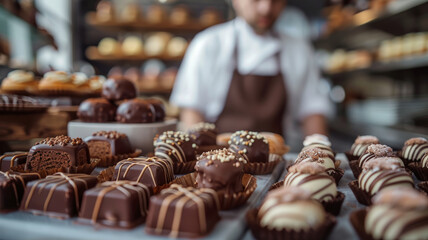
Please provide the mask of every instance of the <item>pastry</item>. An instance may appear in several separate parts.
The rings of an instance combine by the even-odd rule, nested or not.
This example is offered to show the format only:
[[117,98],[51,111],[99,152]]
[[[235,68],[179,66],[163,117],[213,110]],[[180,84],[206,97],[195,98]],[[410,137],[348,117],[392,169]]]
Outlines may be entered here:
[[108,22],[114,20],[114,16],[115,12],[112,4],[111,1],[107,1],[103,0],[104,1],[100,1],[97,5],[96,12],[96,17],[97,21],[104,22]]
[[135,98],[130,100],[127,100],[121,103],[117,109],[116,116],[116,121],[123,123],[151,123],[155,122],[155,110],[153,106],[147,101],[139,98]]
[[1,83],[1,90],[5,92],[18,92],[37,89],[38,83],[39,82],[35,80],[34,75],[32,72],[28,72],[23,70],[15,70],[10,72],[9,72],[7,76]]
[[168,43],[166,47],[166,52],[168,56],[173,57],[180,57],[184,56],[184,54],[187,48],[188,44],[187,40],[181,37],[173,37]]
[[104,38],[99,42],[97,47],[98,51],[101,55],[112,56],[116,56],[121,54],[121,47],[119,43],[115,39],[107,37],[108,38]]
[[126,39],[122,42],[122,46],[121,44],[123,54],[129,56],[137,56],[143,54],[144,47],[143,44],[142,40],[139,37],[135,36],[129,36],[125,38]]
[[77,115],[81,121],[86,122],[110,122],[115,120],[116,106],[104,98],[89,98],[82,102],[79,106],[78,110]]
[[88,83],[89,81],[89,86],[90,90],[94,91],[95,92],[101,92],[104,82],[105,84],[106,78],[104,76],[98,75],[97,76],[93,76],[89,78]]
[[153,34],[147,38],[144,47],[144,51],[147,56],[158,56],[163,54],[166,52],[168,43],[172,37],[173,36],[169,33],[165,32],[159,32]]
[[120,13],[120,21],[122,22],[129,23],[138,22],[141,16],[141,12],[140,7],[139,5],[134,3],[135,4],[129,3],[131,4],[126,4],[126,5]]
[[247,162],[263,162],[265,163],[269,161],[269,144],[266,138],[262,135],[256,132],[248,131],[238,131],[231,135],[229,142],[229,148],[233,151],[243,156]]
[[190,20],[190,16],[189,9],[185,6],[181,5],[183,6],[177,6],[172,9],[169,19],[172,24],[177,25],[183,25],[187,24]]
[[154,4],[149,7],[146,14],[146,21],[152,24],[159,24],[165,21],[166,17],[166,13],[164,8],[160,5],[156,5]]
[[67,73],[63,71],[53,71],[51,72],[47,72],[42,79],[39,84],[39,90],[58,91],[76,90],[78,86],[74,84],[70,74]]
[[104,83],[102,91],[102,97],[112,101],[115,101],[127,99],[132,99],[136,97],[137,95],[137,90],[134,84],[129,80],[122,78],[110,78]]

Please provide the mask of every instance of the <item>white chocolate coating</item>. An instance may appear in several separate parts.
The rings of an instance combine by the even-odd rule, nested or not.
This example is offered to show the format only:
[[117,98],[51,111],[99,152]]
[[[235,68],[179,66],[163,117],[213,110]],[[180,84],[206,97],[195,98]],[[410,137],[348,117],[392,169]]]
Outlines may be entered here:
[[285,176],[284,185],[284,189],[290,186],[294,186],[302,188],[310,192],[312,198],[319,201],[330,201],[334,199],[337,195],[337,187],[335,182],[333,178],[329,177],[326,173],[314,174],[304,174],[296,172],[290,172]]
[[376,170],[363,171],[358,178],[359,188],[367,192],[372,196],[378,192],[383,189],[401,187],[408,187],[413,188],[414,184],[412,177],[404,170],[385,170],[377,171]]
[[404,159],[411,161],[421,161],[422,156],[426,153],[428,153],[428,143],[425,138],[421,138],[419,139],[421,143],[417,143],[409,145],[405,144],[405,145],[402,150],[402,155]]
[[328,138],[327,136],[320,134],[314,134],[312,135],[306,136],[304,142],[303,140],[303,144],[306,148],[306,146],[318,143],[319,144],[326,146],[331,147],[331,143]]
[[308,162],[315,162],[319,164],[325,168],[327,170],[331,169],[335,169],[335,164],[334,160],[329,157],[323,157],[321,158],[317,158],[319,159],[315,160],[311,158],[307,158],[299,160],[299,158],[296,159],[294,163],[294,164]]

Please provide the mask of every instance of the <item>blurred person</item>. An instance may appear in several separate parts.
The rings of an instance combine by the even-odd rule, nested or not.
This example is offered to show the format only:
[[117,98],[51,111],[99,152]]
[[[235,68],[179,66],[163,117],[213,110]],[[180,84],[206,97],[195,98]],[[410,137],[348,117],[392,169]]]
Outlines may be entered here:
[[280,34],[272,29],[278,17],[286,5],[286,0],[231,0],[237,14],[236,18],[228,22],[211,27],[198,34],[191,43],[180,68],[170,101],[181,108],[180,118],[185,127],[201,121],[215,122],[219,132],[233,132],[239,130],[266,131],[283,134],[285,128],[290,127],[293,122],[301,122],[305,135],[316,133],[326,134],[326,116],[330,109],[328,98],[318,91],[319,75],[316,62],[311,48],[306,41]]

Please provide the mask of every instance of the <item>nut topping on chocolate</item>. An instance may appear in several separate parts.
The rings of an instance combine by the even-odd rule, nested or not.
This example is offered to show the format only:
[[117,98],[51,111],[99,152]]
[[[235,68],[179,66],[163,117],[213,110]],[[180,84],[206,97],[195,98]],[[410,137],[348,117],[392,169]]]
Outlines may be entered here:
[[227,162],[235,160],[240,161],[235,164],[236,166],[234,167],[238,167],[240,166],[239,162],[247,163],[247,162],[244,158],[225,148],[224,149],[214,150],[202,153],[197,159],[198,160],[204,159],[204,158],[208,159],[207,166],[213,164],[213,161],[217,160],[221,162]]
[[379,144],[372,144],[367,148],[366,153],[370,153],[376,155],[374,156],[379,156],[383,157],[388,156],[393,156],[394,153],[393,152],[392,148],[388,147],[390,146]]
[[117,132],[118,131],[99,131],[94,133],[93,132],[92,136],[100,136],[110,139],[120,139],[118,138],[126,136],[125,134]]
[[54,137],[46,138],[36,143],[35,145],[48,144],[46,145],[52,146],[56,145],[65,146],[69,144],[74,145],[72,146],[78,145],[83,143],[83,140],[80,138],[72,138],[68,136],[67,136],[62,135]]

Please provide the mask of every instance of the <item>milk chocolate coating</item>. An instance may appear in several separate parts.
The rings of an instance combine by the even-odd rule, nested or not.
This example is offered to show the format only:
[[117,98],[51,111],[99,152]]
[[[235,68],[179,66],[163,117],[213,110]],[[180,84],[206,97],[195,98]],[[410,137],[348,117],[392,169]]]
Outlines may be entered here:
[[56,168],[77,166],[90,163],[90,158],[88,146],[82,139],[78,138],[73,139],[67,136],[58,136],[53,138],[47,138],[37,143],[30,150],[28,154],[26,163],[25,170],[36,171],[51,169],[56,169]]
[[117,110],[116,115],[116,121],[124,123],[150,123],[155,122],[155,110],[152,104],[151,104],[145,100],[136,98],[131,100],[128,100],[120,104]]
[[125,99],[132,99],[136,97],[137,95],[137,91],[135,85],[129,80],[122,78],[110,78],[103,84],[102,93],[102,97],[112,101],[124,100]]
[[219,202],[216,192],[210,189],[206,189],[184,188],[179,185],[174,184],[169,188],[163,190],[160,195],[153,196],[150,200],[150,208],[148,213],[146,225],[145,229],[148,234],[167,235],[173,238],[194,238],[203,236],[212,230],[220,218],[218,213],[219,207]]
[[0,171],[6,172],[6,171],[10,170],[11,167],[15,167],[19,165],[25,164],[26,162],[27,157],[28,153],[26,152],[16,152],[12,153],[7,153],[1,156],[0,157]]
[[267,140],[261,135],[255,132],[245,131],[239,131],[234,133],[231,137],[229,145],[230,145],[230,149],[237,153],[242,155],[248,162],[268,162],[269,158],[269,145]]
[[122,180],[135,181],[144,184],[149,187],[154,187],[161,186],[170,182],[174,179],[173,167],[171,162],[168,160],[155,157],[150,158],[131,158],[123,160],[116,164],[114,174],[112,180]]
[[29,182],[25,191],[21,206],[21,210],[28,211],[37,214],[41,214],[59,218],[68,218],[77,215],[81,205],[81,202],[84,191],[95,186],[97,183],[97,177],[84,174],[76,174],[56,173],[56,174],[48,176],[44,179]]
[[116,181],[114,182],[106,182],[96,187],[85,192],[82,202],[82,207],[79,216],[79,222],[96,225],[100,225],[115,228],[132,228],[140,224],[145,220],[147,212],[150,195],[148,187],[140,183],[125,181]]
[[[121,134],[115,131],[98,131],[100,132],[93,133],[92,136],[86,137],[84,141],[88,144],[89,149],[90,153],[90,156],[94,158],[99,157],[103,158],[111,156],[116,156],[116,155],[133,153],[134,152],[128,138],[125,134]],[[98,149],[102,147],[104,149]]]
[[107,100],[103,98],[90,98],[81,103],[78,110],[77,114],[80,120],[84,122],[110,122],[115,120],[116,106],[111,103]]
[[26,173],[10,172],[6,173],[0,171],[0,211],[6,211],[18,209],[20,205],[27,182],[38,179],[40,179],[40,175],[36,173]]
[[155,152],[155,156],[162,158],[164,158],[176,163],[179,162],[187,162],[196,160],[196,149],[197,147],[193,140],[189,135],[183,132],[177,131],[167,131],[158,136],[156,136],[154,140]]
[[166,115],[165,110],[165,108],[162,102],[163,101],[157,100],[159,99],[149,98],[151,99],[146,99],[154,108],[155,116],[155,120],[156,122],[160,122],[164,121]]
[[217,133],[217,129],[216,131],[215,126],[213,129],[204,127],[202,125],[194,128],[191,128],[188,132],[190,136],[194,139],[195,143],[199,146],[209,146],[216,145]]

